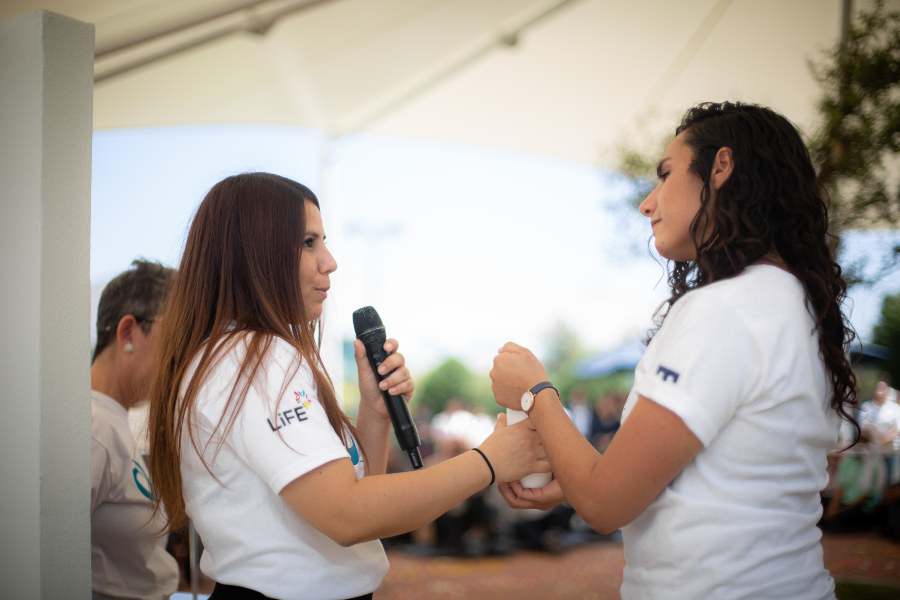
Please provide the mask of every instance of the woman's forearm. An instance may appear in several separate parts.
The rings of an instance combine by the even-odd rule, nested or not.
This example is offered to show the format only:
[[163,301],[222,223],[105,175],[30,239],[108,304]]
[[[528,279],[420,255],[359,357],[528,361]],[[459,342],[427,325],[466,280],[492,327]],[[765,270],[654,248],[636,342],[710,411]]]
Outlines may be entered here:
[[555,397],[536,402],[530,414],[549,457],[555,475],[568,501],[591,526],[602,533],[613,531],[629,523],[642,513],[664,489],[694,458],[702,448],[702,444],[674,412],[640,395],[629,417],[616,434],[606,451],[601,455],[581,436]]
[[558,480],[567,500],[580,515],[596,529],[605,529],[604,524],[598,522],[596,515],[602,513],[605,502],[603,486],[598,485],[600,476],[597,470],[601,456],[581,434],[568,416],[552,390],[544,390],[537,399],[529,417],[537,430],[552,465],[554,478]]
[[365,477],[357,482],[352,492],[352,501],[344,504],[338,530],[326,533],[343,545],[350,545],[364,541],[392,536],[422,527],[488,485],[490,481],[490,472],[483,460],[476,452],[468,451],[458,456],[428,468],[409,472]]
[[369,408],[365,402],[360,403],[356,426],[361,438],[359,442],[365,451],[365,456],[368,463],[367,475],[376,475],[385,473],[386,469],[389,449],[390,420],[377,414]]

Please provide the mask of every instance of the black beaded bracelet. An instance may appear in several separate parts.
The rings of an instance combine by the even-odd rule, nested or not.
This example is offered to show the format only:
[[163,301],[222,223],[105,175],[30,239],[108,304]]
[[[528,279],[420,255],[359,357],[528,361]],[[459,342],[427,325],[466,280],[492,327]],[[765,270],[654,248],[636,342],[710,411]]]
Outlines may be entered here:
[[476,451],[484,460],[490,471],[491,477],[490,483],[488,484],[488,488],[495,483],[495,472],[493,467],[491,463],[485,454],[478,448],[472,448],[472,450]]

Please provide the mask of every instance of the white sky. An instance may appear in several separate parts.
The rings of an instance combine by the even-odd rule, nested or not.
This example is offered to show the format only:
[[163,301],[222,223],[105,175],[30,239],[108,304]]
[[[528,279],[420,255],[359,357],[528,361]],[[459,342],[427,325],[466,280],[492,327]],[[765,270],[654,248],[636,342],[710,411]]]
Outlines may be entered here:
[[[487,370],[498,346],[511,338],[540,352],[555,323],[566,322],[586,345],[601,351],[646,331],[653,310],[666,295],[663,270],[646,251],[649,230],[638,215],[610,209],[625,191],[616,178],[590,165],[468,147],[362,136],[327,144],[320,135],[296,128],[229,125],[101,131],[94,135],[91,278],[94,301],[105,283],[137,257],[148,257],[176,267],[190,219],[206,191],[219,179],[238,172],[265,170],[293,178],[311,187],[322,200],[325,229],[339,265],[327,308],[326,337],[332,341],[353,337],[351,312],[366,303],[377,307],[391,336],[399,338],[412,369],[420,376],[444,356],[456,355],[478,370]],[[852,291],[852,321],[864,339],[869,339],[884,294],[900,291],[900,272],[874,286]],[[882,244],[900,242],[898,231],[852,236],[850,254],[863,254]]]

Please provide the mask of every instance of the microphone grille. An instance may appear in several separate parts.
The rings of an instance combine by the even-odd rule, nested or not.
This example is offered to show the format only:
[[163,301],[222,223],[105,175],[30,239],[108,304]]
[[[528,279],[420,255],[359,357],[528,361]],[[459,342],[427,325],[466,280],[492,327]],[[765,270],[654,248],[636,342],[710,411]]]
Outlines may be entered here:
[[354,329],[357,337],[369,330],[379,328],[383,328],[383,324],[378,314],[374,308],[370,306],[366,306],[356,310],[353,314],[353,319]]

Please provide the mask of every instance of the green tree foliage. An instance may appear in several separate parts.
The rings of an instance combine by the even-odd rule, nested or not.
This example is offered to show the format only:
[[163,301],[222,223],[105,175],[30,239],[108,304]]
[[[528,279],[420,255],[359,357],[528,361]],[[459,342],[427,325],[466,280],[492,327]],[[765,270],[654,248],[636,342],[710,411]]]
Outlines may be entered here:
[[590,354],[580,341],[576,332],[564,323],[558,322],[550,332],[548,349],[543,362],[550,378],[560,390],[563,399],[567,400],[575,388],[581,388],[591,401],[609,393],[624,393],[630,389],[633,379],[631,371],[615,373],[602,377],[588,380],[580,379],[576,376],[576,366]]
[[889,172],[900,151],[900,48],[900,11],[887,11],[880,0],[870,11],[862,12],[850,26],[846,40],[828,51],[822,63],[811,67],[822,88],[822,95],[817,106],[822,119],[822,125],[809,142],[810,153],[818,167],[818,179],[831,195],[831,219],[839,230],[877,225],[897,225],[900,220],[900,199],[896,183],[889,181]]
[[[818,180],[830,195],[830,217],[834,235],[849,229],[877,227],[897,227],[900,223],[900,193],[896,176],[897,163],[900,158],[900,11],[885,9],[884,2],[879,0],[871,10],[861,12],[850,26],[845,40],[828,51],[822,63],[811,67],[822,88],[822,95],[817,105],[822,121],[820,127],[809,141],[810,152],[818,171]],[[868,266],[868,260],[851,267],[851,282],[874,281],[897,265],[900,247],[893,246],[883,256],[871,258],[880,262],[874,276],[863,280],[861,274]]]
[[550,378],[559,389],[565,399],[576,382],[575,373],[576,364],[587,355],[575,331],[567,325],[561,321],[556,323],[548,333],[548,347],[542,361]]
[[423,377],[421,382],[417,387],[415,398],[417,404],[426,407],[434,414],[442,411],[450,398],[460,398],[475,406],[480,406],[491,412],[497,412],[493,407],[494,403],[491,396],[490,384],[486,376],[476,376],[458,359],[451,357],[445,360]]
[[883,300],[880,319],[873,332],[873,341],[877,344],[887,347],[891,353],[887,363],[887,369],[894,387],[900,384],[900,294],[888,295]]

